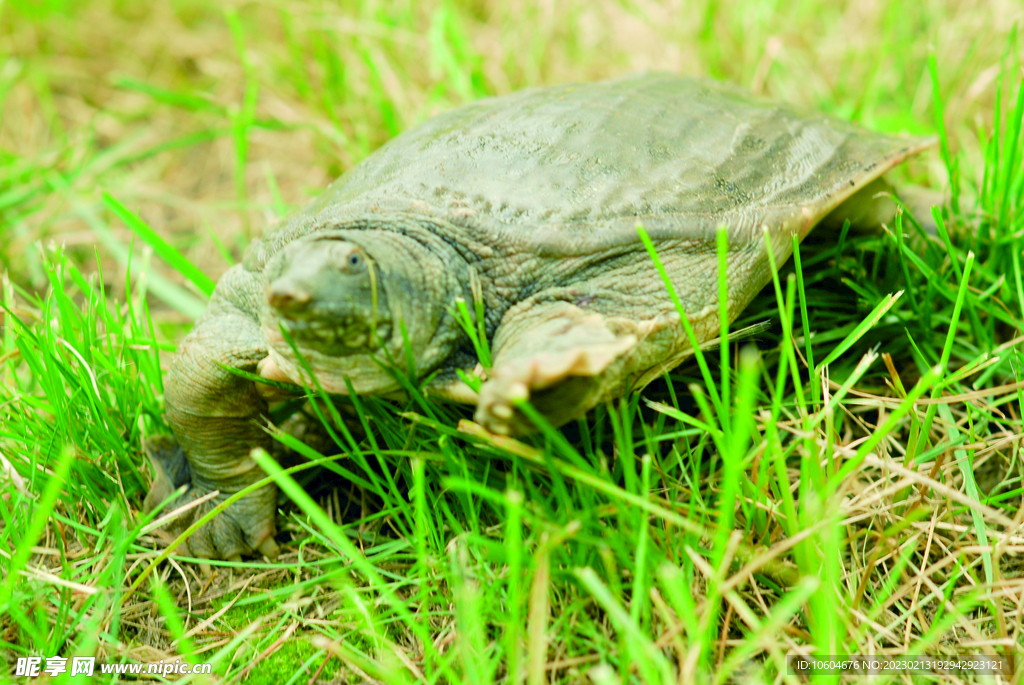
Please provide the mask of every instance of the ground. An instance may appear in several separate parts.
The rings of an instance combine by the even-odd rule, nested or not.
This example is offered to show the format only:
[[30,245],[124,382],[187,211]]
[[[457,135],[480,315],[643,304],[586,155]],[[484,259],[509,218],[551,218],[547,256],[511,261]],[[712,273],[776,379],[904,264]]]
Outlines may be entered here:
[[[220,3],[21,0],[0,5],[0,209],[4,348],[0,360],[0,648],[13,673],[18,656],[97,656],[102,663],[180,661],[213,664],[214,682],[789,682],[786,654],[1022,654],[1021,338],[1024,293],[1020,265],[1024,194],[1020,26],[1024,12],[1016,1],[927,2],[483,0]],[[878,131],[940,136],[938,148],[903,168],[896,178],[943,192],[937,237],[926,237],[908,216],[877,235],[813,236],[732,329],[767,323],[564,430],[520,440],[494,438],[462,422],[467,413],[423,399],[341,403],[340,457],[307,456],[340,473],[340,487],[304,490],[277,474],[290,499],[279,519],[285,549],[281,559],[215,566],[209,579],[192,562],[163,559],[154,525],[139,511],[150,478],[142,444],[164,432],[161,372],[219,275],[240,258],[247,244],[388,139],[421,120],[467,101],[527,86],[592,80],[646,69],[723,78],[777,99],[851,119]],[[301,464],[291,476],[322,482]],[[963,672],[942,682],[976,680]]]

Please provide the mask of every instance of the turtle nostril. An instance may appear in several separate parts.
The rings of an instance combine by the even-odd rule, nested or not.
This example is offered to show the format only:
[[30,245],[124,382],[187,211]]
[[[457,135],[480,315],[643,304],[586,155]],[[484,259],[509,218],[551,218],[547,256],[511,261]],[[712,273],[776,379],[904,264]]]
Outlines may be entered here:
[[293,312],[302,309],[310,302],[312,298],[310,293],[289,283],[279,283],[271,286],[267,296],[269,304],[278,311],[285,312]]

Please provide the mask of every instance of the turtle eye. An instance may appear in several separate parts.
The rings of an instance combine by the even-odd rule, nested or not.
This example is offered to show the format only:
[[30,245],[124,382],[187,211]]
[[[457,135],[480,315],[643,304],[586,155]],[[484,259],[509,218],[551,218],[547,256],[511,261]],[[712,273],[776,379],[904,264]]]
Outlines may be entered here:
[[365,268],[365,260],[361,253],[357,250],[352,250],[345,260],[346,269],[353,272],[359,272]]

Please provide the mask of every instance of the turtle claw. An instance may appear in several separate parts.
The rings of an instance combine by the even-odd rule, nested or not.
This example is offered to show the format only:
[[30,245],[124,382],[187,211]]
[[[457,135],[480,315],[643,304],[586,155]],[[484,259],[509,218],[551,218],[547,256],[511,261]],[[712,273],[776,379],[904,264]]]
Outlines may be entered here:
[[[244,497],[230,506],[193,534],[189,541],[190,548],[200,556],[213,559],[241,560],[242,555],[250,555],[263,543],[274,536],[274,516],[276,512],[276,490],[272,487],[266,487]],[[202,516],[224,499],[227,495],[222,495],[196,508],[193,520]],[[193,491],[200,490],[193,485]]]
[[498,374],[481,386],[475,420],[491,432],[501,435],[508,435],[514,432],[524,432],[530,430],[529,425],[515,408],[515,403],[529,399],[528,386],[512,374]]
[[[480,388],[475,420],[493,433],[503,435],[532,432],[537,428],[515,407],[518,403],[530,399],[535,407],[549,422],[559,425],[573,415],[580,399],[576,390],[602,373],[618,358],[635,345],[637,339],[631,335],[615,338],[608,332],[597,328],[592,316],[584,320],[592,325],[569,336],[572,344],[560,341],[566,347],[542,352],[526,358],[514,358],[491,371],[490,378]],[[588,333],[597,341],[582,345],[577,339]]]
[[[243,555],[250,555],[257,552],[271,556],[279,551],[273,537],[275,531],[274,518],[276,511],[276,488],[268,486],[251,493],[234,503],[192,534],[179,549],[179,554],[187,554],[200,559],[220,559],[240,561]],[[166,527],[172,534],[178,534],[226,499],[228,494],[222,494],[183,513],[169,522]],[[207,494],[208,489],[194,485],[180,500],[185,505]]]

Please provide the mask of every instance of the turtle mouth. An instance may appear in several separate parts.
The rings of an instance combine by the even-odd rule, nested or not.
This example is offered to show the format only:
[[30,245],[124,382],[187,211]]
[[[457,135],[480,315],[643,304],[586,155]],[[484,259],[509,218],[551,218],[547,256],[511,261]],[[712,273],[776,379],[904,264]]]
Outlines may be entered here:
[[390,321],[346,314],[328,307],[312,307],[304,312],[305,316],[283,316],[278,312],[277,323],[294,341],[299,348],[313,350],[323,355],[338,357],[371,353],[386,345],[390,339],[392,332],[392,326]]

